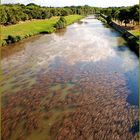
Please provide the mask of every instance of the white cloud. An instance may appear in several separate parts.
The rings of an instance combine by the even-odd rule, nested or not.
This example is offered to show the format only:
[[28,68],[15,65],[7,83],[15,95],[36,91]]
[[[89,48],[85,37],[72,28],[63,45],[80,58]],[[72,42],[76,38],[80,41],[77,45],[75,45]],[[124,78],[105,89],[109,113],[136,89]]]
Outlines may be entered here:
[[1,0],[1,3],[24,3],[22,4],[34,3],[45,6],[64,6],[79,5],[84,5],[86,4],[92,6],[102,7],[117,6],[128,6],[136,4],[140,3],[139,2],[139,0],[44,0],[46,1],[38,0]]

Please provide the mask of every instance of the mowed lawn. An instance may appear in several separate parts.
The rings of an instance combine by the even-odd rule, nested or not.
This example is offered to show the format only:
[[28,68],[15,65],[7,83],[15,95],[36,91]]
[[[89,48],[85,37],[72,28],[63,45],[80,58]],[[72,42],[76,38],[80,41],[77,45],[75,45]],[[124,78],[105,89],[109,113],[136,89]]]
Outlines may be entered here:
[[[131,33],[135,35],[135,36],[139,38],[140,36],[140,30],[138,29],[134,29],[136,30],[130,30]],[[140,40],[139,40],[137,42],[140,46]]]
[[129,31],[136,36],[140,36],[140,30],[138,29],[135,30]]
[[[8,35],[16,36],[20,36],[22,39],[27,37],[30,36],[41,33],[46,32],[50,33],[55,31],[54,25],[59,19],[59,17],[53,17],[50,19],[40,20],[36,20],[28,21],[14,25],[6,26],[2,26],[1,35],[1,43],[3,42],[4,44],[4,39],[6,39]],[[70,16],[66,16],[65,18],[67,22],[67,25],[69,25],[82,18],[84,17],[80,15],[68,15]]]

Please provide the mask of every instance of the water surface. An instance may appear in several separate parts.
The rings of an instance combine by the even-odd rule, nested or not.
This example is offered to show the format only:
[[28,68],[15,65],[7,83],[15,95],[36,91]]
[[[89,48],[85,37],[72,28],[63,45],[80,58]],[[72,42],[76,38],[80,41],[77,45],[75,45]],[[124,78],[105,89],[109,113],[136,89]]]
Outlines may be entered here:
[[132,140],[138,139],[138,133],[133,133],[130,131],[134,126],[138,120],[138,57],[129,48],[121,35],[114,30],[104,25],[98,20],[91,17],[83,19],[83,20],[53,34],[41,35],[25,40],[2,49],[2,68],[3,72],[1,86],[2,84],[2,108],[3,118],[2,122],[3,134],[3,140],[12,140],[23,139],[28,140],[65,139],[69,140],[74,139],[87,139],[91,140],[98,139],[128,139]]

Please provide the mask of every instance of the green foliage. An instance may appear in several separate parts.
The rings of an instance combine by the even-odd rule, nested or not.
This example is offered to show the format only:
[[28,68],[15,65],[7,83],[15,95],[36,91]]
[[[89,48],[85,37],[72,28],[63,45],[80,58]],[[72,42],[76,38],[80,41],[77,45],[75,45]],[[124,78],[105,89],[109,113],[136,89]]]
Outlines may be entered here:
[[139,20],[139,5],[135,5],[131,7],[130,8],[130,18],[133,20],[138,22]]
[[107,18],[106,19],[108,24],[110,24],[112,20],[111,21],[111,16],[107,16]]
[[70,10],[66,9],[62,9],[61,12],[61,16],[67,16],[71,13]]
[[121,9],[118,17],[120,21],[124,21],[126,27],[126,24],[130,22],[130,13],[129,9],[125,8],[123,9]]
[[6,23],[8,19],[6,10],[4,8],[0,7],[0,14],[1,12],[0,17],[0,22],[1,24],[5,24]]
[[19,22],[20,21],[22,21],[34,19],[48,19],[52,17],[53,16],[65,16],[77,14],[81,15],[85,15],[94,13],[94,9],[95,8],[84,5],[86,6],[74,6],[61,8],[47,7],[42,7],[33,3],[31,3],[27,5],[26,6],[22,4],[12,4],[0,5],[0,21],[2,25],[6,25],[15,24]]
[[15,36],[15,37],[11,35],[8,35],[7,39],[5,39],[7,43],[8,44],[17,42],[21,40],[21,37],[19,36]]
[[139,28],[135,30],[130,31],[132,32],[131,33],[138,37],[139,38],[140,37],[140,33]]
[[114,7],[104,8],[100,9],[100,11],[101,13],[110,17],[115,20],[119,20],[122,24],[122,22],[126,24],[124,25],[127,26],[127,23],[131,22],[129,21],[138,22],[139,20],[139,5],[133,5],[135,6],[123,7]]
[[[29,37],[36,34],[43,33],[51,33],[55,31],[55,30],[54,26],[59,19],[58,17],[52,17],[51,19],[43,20],[35,20],[22,23],[16,24],[17,25],[6,26],[2,28],[2,31],[0,43],[1,45],[5,45],[7,43],[16,42],[14,38],[13,40],[13,37],[18,36],[20,36],[21,39]],[[65,18],[67,25],[71,24],[76,21],[84,17],[80,15],[68,15],[70,16],[65,16]],[[10,39],[8,39],[8,35],[11,35]]]
[[114,17],[115,20],[119,20],[119,18],[120,10],[115,10]]
[[99,15],[98,20],[99,20],[105,23],[107,23],[107,21],[103,18],[100,16]]
[[66,22],[65,18],[61,16],[59,20],[58,21],[54,26],[56,29],[61,29],[66,27]]

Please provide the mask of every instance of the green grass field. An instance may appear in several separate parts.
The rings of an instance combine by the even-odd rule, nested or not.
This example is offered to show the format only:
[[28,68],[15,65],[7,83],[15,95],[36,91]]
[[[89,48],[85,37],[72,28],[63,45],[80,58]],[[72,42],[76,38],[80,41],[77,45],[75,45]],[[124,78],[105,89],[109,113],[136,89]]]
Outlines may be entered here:
[[[1,35],[1,39],[0,43],[3,44],[4,44],[7,42],[3,39],[6,39],[8,35],[17,36],[17,35],[21,37],[21,39],[23,39],[29,36],[35,35],[41,33],[46,32],[51,33],[55,31],[54,24],[58,21],[59,17],[52,17],[51,19],[41,20],[36,20],[28,21],[14,25],[6,26],[2,26]],[[69,25],[82,18],[84,17],[80,15],[68,15],[70,16],[66,16],[65,18],[67,22],[67,25]]]
[[130,32],[136,36],[140,36],[140,32],[139,29],[134,30],[130,31]]
[[[135,35],[135,36],[139,38],[140,36],[140,30],[138,29],[134,30],[131,30],[130,32]],[[139,40],[137,42],[140,46],[140,40]]]

